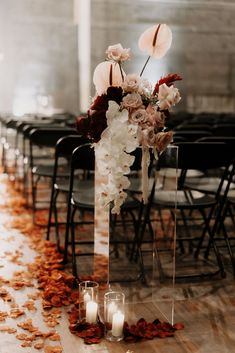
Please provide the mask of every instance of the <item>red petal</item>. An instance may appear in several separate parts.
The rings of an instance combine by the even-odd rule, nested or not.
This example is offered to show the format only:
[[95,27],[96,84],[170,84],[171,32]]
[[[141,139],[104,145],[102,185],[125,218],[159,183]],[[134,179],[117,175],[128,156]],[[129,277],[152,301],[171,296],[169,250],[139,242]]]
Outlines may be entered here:
[[184,324],[182,323],[177,323],[173,325],[173,328],[177,330],[181,330],[184,329]]

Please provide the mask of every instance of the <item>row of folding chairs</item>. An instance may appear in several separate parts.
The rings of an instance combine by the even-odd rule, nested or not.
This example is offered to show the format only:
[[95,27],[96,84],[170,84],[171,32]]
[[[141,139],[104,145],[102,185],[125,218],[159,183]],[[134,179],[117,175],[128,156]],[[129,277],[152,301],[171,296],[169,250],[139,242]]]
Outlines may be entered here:
[[[79,233],[75,234],[75,226],[78,233],[80,226],[94,223],[94,149],[74,129],[48,121],[41,124],[32,120],[16,124],[16,136],[14,170],[15,185],[22,188],[22,195],[25,199],[27,207],[31,208],[33,222],[37,225],[40,220],[40,209],[48,210],[48,200],[49,202],[49,216],[46,220],[47,230],[46,238],[51,239],[54,233],[59,252],[63,249],[65,264],[68,260],[68,249],[71,248],[73,274],[77,277],[76,253],[75,246],[77,242],[75,238],[79,238],[79,246],[94,244],[94,240],[80,239]],[[127,250],[134,236],[130,234],[130,240],[126,239],[120,241],[120,238],[115,236],[117,227],[129,225],[134,229],[133,234],[137,232],[136,214],[142,203],[136,198],[129,197],[122,208],[120,223],[115,217],[111,217],[111,225],[113,244],[115,255],[119,257],[119,243],[124,243]],[[141,159],[136,157],[136,161],[133,167],[133,173],[141,168]],[[93,254],[93,250],[79,252],[80,256]],[[126,222],[127,213],[130,217]],[[75,213],[81,213],[77,218]],[[88,212],[92,216],[87,216]]]
[[[233,159],[234,155],[234,142],[232,138],[217,137],[208,141],[202,140],[196,143],[188,142],[176,142],[177,158],[168,158],[167,154],[170,149],[160,155],[158,162],[154,164],[150,172],[155,176],[155,169],[169,170],[169,168],[180,169],[181,173],[178,181],[177,192],[172,194],[172,199],[169,199],[169,191],[165,195],[159,188],[158,182],[154,181],[149,193],[149,201],[147,205],[143,205],[140,198],[135,196],[140,192],[136,189],[130,191],[130,197],[123,206],[121,217],[122,225],[125,225],[126,214],[130,215],[132,229],[131,236],[121,240],[126,245],[129,256],[132,261],[138,262],[140,269],[140,278],[145,282],[144,247],[146,240],[146,227],[150,235],[150,250],[159,259],[157,246],[155,246],[155,239],[158,235],[154,232],[154,228],[151,216],[153,210],[157,209],[160,218],[163,209],[178,210],[187,229],[189,220],[188,213],[194,220],[194,211],[199,212],[203,219],[203,232],[194,239],[190,238],[184,239],[177,234],[177,242],[179,249],[183,254],[185,241],[187,241],[194,247],[195,261],[204,248],[206,260],[212,252],[217,270],[221,275],[225,277],[225,270],[218,242],[221,238],[225,241],[234,271],[234,262],[233,251],[226,231],[225,222],[227,215],[232,213],[233,205],[230,195],[234,171]],[[47,192],[50,196],[49,215],[47,223],[47,239],[51,238],[52,228],[55,233],[58,250],[63,248],[65,264],[68,260],[68,250],[71,245],[72,262],[74,275],[78,277],[76,260],[77,256],[76,246],[94,244],[94,239],[87,239],[78,233],[77,226],[93,223],[94,203],[94,151],[88,143],[73,129],[61,125],[57,126],[55,122],[50,126],[38,126],[33,123],[26,125],[18,131],[17,153],[16,166],[20,156],[24,166],[23,179],[23,195],[27,198],[32,195],[31,201],[26,201],[32,208],[33,219],[35,223],[40,195],[39,180],[50,179]],[[198,177],[196,183],[192,184],[192,178],[187,177],[190,170],[200,170],[204,175],[210,170],[220,170],[214,190],[199,190],[199,186],[202,176]],[[65,220],[61,222],[59,197],[65,195]],[[120,239],[115,238],[116,221],[113,217],[112,223],[114,243],[113,247],[118,257],[118,244]],[[133,171],[137,176],[141,168],[141,155],[138,151],[135,167]],[[77,222],[76,214],[79,209],[79,218]],[[159,260],[159,271],[163,271]],[[86,251],[83,255],[89,255],[90,251]],[[64,246],[60,245],[63,238]],[[22,140],[21,145],[19,141],[21,136]],[[90,217],[84,214],[91,213]],[[84,253],[80,251],[79,256]]]

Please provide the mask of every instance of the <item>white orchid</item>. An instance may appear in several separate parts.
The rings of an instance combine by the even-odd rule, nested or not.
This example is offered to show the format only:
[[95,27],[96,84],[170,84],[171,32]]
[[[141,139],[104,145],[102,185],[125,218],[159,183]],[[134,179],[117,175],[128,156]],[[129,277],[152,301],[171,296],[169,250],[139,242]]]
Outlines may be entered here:
[[123,190],[127,189],[129,186],[129,181],[127,176],[125,175],[130,173],[130,168],[134,161],[134,156],[130,155],[129,153],[135,150],[139,144],[137,137],[137,128],[133,126],[131,129],[128,119],[128,112],[125,110],[119,112],[119,105],[111,100],[109,103],[109,108],[107,112],[107,122],[108,126],[102,134],[101,140],[95,144],[96,155],[99,162],[97,166],[99,173],[108,177],[108,181],[106,185],[102,185],[102,190],[100,200],[103,206],[109,203],[113,202],[113,206],[112,213],[120,213],[120,208],[127,195]]

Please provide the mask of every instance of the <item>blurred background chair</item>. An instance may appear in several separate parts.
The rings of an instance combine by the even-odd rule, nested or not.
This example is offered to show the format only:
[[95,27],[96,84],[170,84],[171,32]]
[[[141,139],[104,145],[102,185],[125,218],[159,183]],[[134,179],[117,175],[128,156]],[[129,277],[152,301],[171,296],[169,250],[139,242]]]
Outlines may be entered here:
[[[53,177],[54,165],[55,151],[55,147],[58,140],[62,137],[66,135],[76,134],[76,130],[71,128],[63,127],[48,127],[46,128],[33,128],[28,131],[27,137],[29,141],[29,166],[30,170],[26,177],[29,182],[30,190],[27,190],[27,194],[32,195],[31,202],[33,222],[36,223],[36,212],[38,208],[39,204],[44,205],[44,207],[49,204],[48,195],[48,189],[50,194],[51,181]],[[46,182],[40,191],[44,190],[45,194],[43,198],[42,194],[38,199],[38,185],[40,180],[49,181],[49,186]],[[67,161],[64,159],[64,166],[61,166],[60,175],[63,176],[69,174],[69,169],[67,165]]]
[[[58,216],[58,209],[57,200],[59,193],[66,193],[66,199],[65,201],[66,207],[68,202],[67,199],[67,195],[69,192],[69,181],[71,169],[70,163],[71,163],[72,154],[75,148],[87,143],[87,140],[79,135],[69,135],[61,137],[57,142],[55,149],[55,155],[54,162],[53,175],[51,185],[51,194],[49,212],[48,222],[47,227],[47,240],[51,239],[50,238],[51,228],[55,226],[55,233],[58,250],[60,247],[60,242],[59,229],[61,224],[66,224],[66,221],[60,223]],[[66,174],[61,175],[60,170],[60,159],[66,159],[69,167]],[[79,177],[78,175],[75,184],[72,189],[78,188],[77,184],[79,183]],[[80,171],[80,178],[84,177],[83,171]],[[52,217],[54,217],[54,221],[52,221]]]
[[[224,266],[215,236],[218,223],[222,213],[223,208],[226,202],[226,198],[234,172],[234,151],[225,143],[221,142],[207,143],[184,142],[177,143],[178,149],[178,167],[181,171],[198,170],[204,172],[210,169],[223,168],[223,172],[220,178],[220,182],[214,194],[210,194],[197,191],[184,186],[184,180],[181,179],[180,186],[176,192],[169,193],[158,189],[153,190],[149,205],[149,213],[142,228],[139,240],[139,252],[141,255],[142,249],[141,249],[145,234],[145,223],[151,221],[151,212],[155,209],[161,212],[164,210],[173,210],[176,206],[177,214],[176,220],[177,224],[177,248],[178,256],[183,260],[186,255],[186,250],[190,254],[194,254],[193,265],[197,269],[189,271],[185,267],[186,273],[178,272],[177,278],[194,277],[209,275],[209,276],[220,273],[222,277],[226,276]],[[201,273],[198,258],[204,248],[205,251],[204,256],[204,260],[208,260],[209,253],[213,249],[212,263],[214,269],[207,272],[201,267]],[[175,168],[170,159],[164,160],[164,153],[160,156],[157,168]],[[230,248],[229,243],[224,239],[229,252]],[[198,213],[200,216],[200,220],[198,224]],[[226,181],[226,188],[222,187]],[[171,216],[174,218],[174,211]]]

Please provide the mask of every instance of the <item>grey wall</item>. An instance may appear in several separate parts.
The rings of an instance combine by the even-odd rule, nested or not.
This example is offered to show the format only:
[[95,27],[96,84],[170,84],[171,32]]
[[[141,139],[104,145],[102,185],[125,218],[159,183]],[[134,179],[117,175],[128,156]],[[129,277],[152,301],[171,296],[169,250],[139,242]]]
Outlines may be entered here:
[[0,0],[0,51],[4,51],[4,59],[0,64],[0,111],[5,111],[10,112],[14,106],[21,104],[28,105],[29,110],[35,109],[35,102],[39,105],[44,103],[40,101],[40,96],[49,96],[49,102],[54,108],[76,112],[78,108],[77,65],[77,28],[73,23],[73,0]]
[[108,45],[120,42],[123,46],[132,47],[134,54],[133,66],[130,71],[138,71],[143,64],[144,58],[137,48],[137,39],[143,30],[156,23],[167,23],[173,31],[173,43],[169,52],[162,60],[151,62],[146,71],[146,77],[156,78],[160,75],[170,72],[180,72],[184,79],[179,85],[183,98],[177,109],[195,111],[235,111],[235,0],[200,0],[155,0],[150,1],[108,0],[92,0],[92,15],[93,53],[92,62],[94,67],[103,57],[104,51]]
[[[151,60],[144,75],[154,82],[162,75],[169,72],[180,72],[184,79],[178,86],[183,94],[181,104],[177,106],[177,110],[229,112],[235,112],[235,0],[229,0],[131,0],[91,0],[91,73],[98,63],[104,59],[104,52],[108,45],[121,42],[124,47],[131,47],[134,56],[132,61],[125,67],[127,72],[140,72],[146,57],[140,52],[137,46],[138,37],[144,29],[156,23],[167,23],[173,31],[173,44],[167,55],[159,61]],[[78,96],[77,26],[73,25],[73,0],[0,0],[0,51],[4,52],[5,59],[0,64],[0,111],[11,111],[16,101],[25,102],[32,107],[41,95],[50,96],[54,107],[58,109],[68,110],[76,113],[79,107]]]

